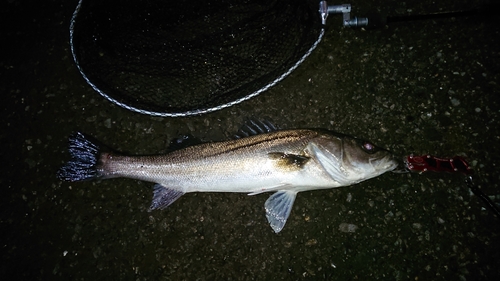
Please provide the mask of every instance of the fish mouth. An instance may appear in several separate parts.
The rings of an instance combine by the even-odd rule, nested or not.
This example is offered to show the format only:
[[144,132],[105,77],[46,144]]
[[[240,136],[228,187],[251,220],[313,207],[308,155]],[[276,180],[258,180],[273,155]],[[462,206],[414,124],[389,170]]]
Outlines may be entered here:
[[385,157],[376,159],[377,158],[373,158],[369,160],[370,165],[372,170],[377,172],[379,174],[391,171],[393,172],[403,166],[403,162],[398,159],[400,158],[395,157],[392,155],[386,155]]
[[393,156],[392,157],[392,161],[395,162],[395,166],[391,171],[391,172],[396,173],[408,173],[409,171],[403,157]]
[[400,161],[396,160],[398,159],[393,157],[388,157],[386,166],[384,167],[386,172],[390,171],[393,172],[401,167],[401,165]]
[[370,162],[373,169],[382,172],[387,172],[391,171],[396,173],[403,172],[405,166],[403,161],[401,157],[398,157],[392,154],[389,154],[385,156],[385,157],[377,159],[371,159]]

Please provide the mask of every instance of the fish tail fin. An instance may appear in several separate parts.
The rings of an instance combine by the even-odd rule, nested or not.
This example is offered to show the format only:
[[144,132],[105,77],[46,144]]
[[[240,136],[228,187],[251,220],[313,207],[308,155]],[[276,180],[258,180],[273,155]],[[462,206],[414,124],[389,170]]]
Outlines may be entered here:
[[100,156],[102,152],[102,148],[99,144],[80,132],[76,132],[69,137],[69,147],[68,147],[71,157],[71,159],[67,162],[58,170],[57,175],[58,178],[65,181],[73,182],[89,180],[101,178],[103,176],[99,169]]

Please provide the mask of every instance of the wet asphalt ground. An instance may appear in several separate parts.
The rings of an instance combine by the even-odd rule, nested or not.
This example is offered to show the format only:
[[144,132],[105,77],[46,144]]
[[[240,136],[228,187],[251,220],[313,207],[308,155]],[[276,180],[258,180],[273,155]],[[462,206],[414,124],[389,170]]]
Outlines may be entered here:
[[[66,141],[69,134],[78,130],[93,136],[117,150],[137,154],[153,154],[165,151],[171,139],[188,133],[205,140],[220,140],[230,138],[247,117],[268,118],[282,128],[321,127],[367,139],[400,155],[427,154],[446,157],[459,155],[468,159],[475,172],[476,185],[495,201],[500,203],[499,178],[500,60],[498,12],[492,11],[492,15],[399,23],[375,30],[357,30],[341,28],[340,17],[329,17],[325,37],[315,52],[289,77],[268,91],[244,103],[211,114],[181,118],[161,118],[133,113],[108,102],[86,84],[73,63],[68,44],[69,21],[77,1],[9,1],[1,5],[2,35],[0,69],[3,120],[1,133],[3,168],[0,201],[1,248],[0,279],[5,280],[497,280],[500,276],[500,222],[467,187],[459,174],[388,174],[350,187],[299,193],[285,228],[276,235],[266,222],[263,205],[269,194],[256,195],[210,193],[185,195],[166,210],[147,212],[152,194],[152,184],[133,180],[118,179],[99,182],[63,183],[55,177],[56,170],[67,158]],[[351,2],[357,16],[379,7],[391,15],[417,14],[477,7],[482,1],[385,1],[376,4],[366,0]]]

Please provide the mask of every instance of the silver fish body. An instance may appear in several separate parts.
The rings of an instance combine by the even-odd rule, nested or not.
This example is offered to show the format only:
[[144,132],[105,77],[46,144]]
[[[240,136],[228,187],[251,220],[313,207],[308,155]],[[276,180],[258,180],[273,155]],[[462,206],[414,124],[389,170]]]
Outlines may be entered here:
[[108,152],[101,152],[100,147],[79,133],[70,138],[70,152],[74,158],[59,170],[59,177],[64,180],[75,181],[96,178],[112,178],[121,177],[137,179],[156,183],[151,209],[165,208],[185,193],[192,192],[243,192],[251,195],[272,191],[276,192],[265,202],[266,216],[273,230],[277,233],[283,228],[289,215],[297,193],[301,191],[330,188],[351,185],[377,176],[398,167],[398,161],[389,151],[379,148],[368,142],[344,135],[322,130],[299,129],[275,131],[227,141],[207,143],[184,148],[163,155],[149,156],[126,156]]

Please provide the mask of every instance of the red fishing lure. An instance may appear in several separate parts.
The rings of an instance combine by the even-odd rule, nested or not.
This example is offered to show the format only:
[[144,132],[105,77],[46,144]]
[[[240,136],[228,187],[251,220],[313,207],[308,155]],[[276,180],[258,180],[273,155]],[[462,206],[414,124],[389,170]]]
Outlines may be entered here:
[[423,173],[428,171],[439,172],[462,173],[462,174],[469,175],[473,173],[473,171],[468,164],[465,159],[459,156],[456,156],[452,158],[440,158],[429,155],[417,156],[410,154],[404,161],[406,166],[410,171],[415,172]]

